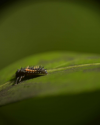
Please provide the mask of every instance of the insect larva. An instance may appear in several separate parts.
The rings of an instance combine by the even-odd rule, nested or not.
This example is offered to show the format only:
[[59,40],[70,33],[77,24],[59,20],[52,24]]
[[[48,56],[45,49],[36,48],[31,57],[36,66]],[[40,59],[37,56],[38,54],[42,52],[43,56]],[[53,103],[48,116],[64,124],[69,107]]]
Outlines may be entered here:
[[17,84],[23,80],[26,79],[34,78],[40,76],[47,75],[47,72],[43,67],[39,66],[31,67],[27,66],[29,67],[19,69],[17,70],[15,75],[16,79],[15,77],[16,81],[15,79],[15,84]]

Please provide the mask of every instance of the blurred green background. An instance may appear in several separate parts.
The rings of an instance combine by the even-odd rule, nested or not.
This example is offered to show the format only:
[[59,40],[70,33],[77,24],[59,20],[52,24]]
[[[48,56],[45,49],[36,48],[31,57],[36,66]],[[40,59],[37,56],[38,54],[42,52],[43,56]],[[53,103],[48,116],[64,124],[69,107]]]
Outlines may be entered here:
[[[100,54],[100,12],[99,5],[95,2],[92,1],[88,2],[82,0],[80,1],[57,1],[53,2],[49,0],[48,2],[42,1],[41,2],[37,1],[29,2],[25,1],[15,2],[11,4],[6,5],[5,8],[2,8],[0,14],[0,54],[0,69],[2,69],[8,65],[18,60],[31,55],[44,52],[53,51],[65,51],[89,53],[96,53]],[[94,104],[94,108],[95,106],[100,103],[98,98],[94,98],[100,94],[100,91],[96,91],[98,92],[85,93],[77,95],[70,95],[63,97],[53,97],[41,99],[37,99],[33,101],[31,99],[27,101],[28,100],[14,104],[10,106],[0,108],[1,113],[0,116],[0,123],[5,124],[8,122],[10,125],[14,123],[15,118],[17,125],[17,117],[20,122],[21,117],[28,122],[32,120],[35,116],[36,123],[41,116],[40,121],[42,125],[42,120],[43,116],[47,116],[47,122],[50,118],[55,121],[55,125],[58,117],[58,120],[61,116],[61,124],[64,118],[65,120],[67,111],[69,115],[68,123],[74,124],[73,122],[80,124],[84,123],[85,125],[86,121],[90,121],[90,125],[94,120],[94,125],[98,120],[99,113],[98,115],[99,110],[91,109]],[[84,110],[91,111],[90,117],[85,116]],[[78,118],[83,120],[82,123],[79,123]],[[81,111],[82,110],[81,114],[77,112],[77,119],[75,112]],[[32,106],[36,106],[35,112],[33,108],[31,109]],[[56,120],[52,118],[56,115]],[[54,111],[52,117],[52,113],[49,111]],[[65,108],[61,107],[60,106],[60,103],[62,107],[64,105]],[[74,112],[69,112],[71,107],[71,110]],[[75,119],[71,119],[71,115]],[[29,113],[32,109],[32,114]],[[91,103],[92,106],[87,105]],[[92,111],[96,112],[94,115]],[[32,117],[28,117],[27,121],[27,115]],[[41,115],[43,111],[44,115]],[[74,102],[76,104],[73,106]],[[58,106],[55,105],[58,103]],[[39,112],[37,112],[37,108]],[[12,120],[12,116],[14,116],[13,118]],[[58,110],[59,106],[60,109]],[[42,108],[45,107],[45,111],[44,108]],[[46,123],[46,121],[43,122]],[[78,105],[77,103],[78,100]]]
[[100,48],[99,50],[100,42],[100,16],[99,12],[100,12],[98,4],[92,1],[91,2],[79,1],[81,2],[75,1],[61,1],[49,2],[29,1],[30,2],[25,1],[21,1],[19,2],[15,2],[11,4],[6,5],[5,8],[1,8],[0,33],[0,69],[18,60],[30,55],[43,52],[60,50],[63,51],[72,51],[90,53],[100,53]]

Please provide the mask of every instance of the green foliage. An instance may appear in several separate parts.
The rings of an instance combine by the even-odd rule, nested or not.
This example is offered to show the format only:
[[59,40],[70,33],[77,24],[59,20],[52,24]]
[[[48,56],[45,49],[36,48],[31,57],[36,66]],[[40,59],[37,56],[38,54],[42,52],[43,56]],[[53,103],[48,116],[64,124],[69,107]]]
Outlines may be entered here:
[[100,12],[98,11],[97,10],[97,6],[91,2],[90,1],[88,5],[86,0],[86,2],[81,0],[80,2],[71,1],[61,2],[33,2],[29,3],[29,1],[15,4],[15,5],[8,7],[7,10],[3,11],[2,12],[3,17],[1,21],[2,21],[0,27],[0,55],[1,59],[2,57],[4,58],[0,60],[0,69],[7,65],[11,64],[13,62],[23,58],[24,57],[43,52],[59,50],[60,51],[68,51],[83,52],[96,53],[100,53],[100,48],[99,50],[100,42]]
[[[100,56],[93,54],[81,54],[81,52],[85,53],[87,52],[92,53],[96,53],[100,54],[100,20],[99,11],[96,5],[91,3],[87,4],[88,3],[84,1],[76,2],[65,1],[67,2],[35,2],[27,3],[23,4],[23,2],[10,6],[4,11],[2,11],[2,18],[0,21],[0,59],[1,57],[0,64],[0,83],[0,125],[12,124],[17,125],[23,124],[26,125],[35,125],[39,124],[54,125],[52,124],[63,125],[65,124],[70,125],[74,125],[99,124],[98,120],[100,109],[100,103],[99,99],[100,91]],[[48,75],[39,77],[22,82],[16,86],[12,86],[13,82],[9,82],[14,76],[17,69],[28,66],[29,65],[41,65],[48,70]],[[68,53],[68,51],[79,52],[77,53]],[[60,52],[51,52],[58,50]],[[28,56],[28,57],[24,59],[22,58]],[[21,59],[21,60],[17,62],[15,61]],[[52,51],[48,53],[47,51]]]
[[[66,122],[66,124],[84,124],[90,122],[93,116],[95,118],[98,114],[100,110],[99,106],[100,104],[99,97],[100,91],[99,93],[100,87],[100,57],[99,55],[89,54],[83,54],[63,52],[51,52],[53,53],[40,54],[23,59],[11,65],[0,71],[0,106],[4,105],[0,110],[0,112],[4,114],[10,123],[11,123],[16,120],[16,124],[31,124],[35,123],[36,124],[40,124],[42,121],[44,125],[45,123],[49,121],[48,125],[52,123],[56,124],[60,124]],[[45,67],[47,69],[48,75],[39,77],[24,81],[18,84],[19,85],[12,86],[13,83],[10,83],[9,81],[19,67],[20,68],[22,67],[20,66],[27,67],[29,64],[34,66],[37,65],[41,65]],[[8,103],[12,103],[11,104],[7,105]]]

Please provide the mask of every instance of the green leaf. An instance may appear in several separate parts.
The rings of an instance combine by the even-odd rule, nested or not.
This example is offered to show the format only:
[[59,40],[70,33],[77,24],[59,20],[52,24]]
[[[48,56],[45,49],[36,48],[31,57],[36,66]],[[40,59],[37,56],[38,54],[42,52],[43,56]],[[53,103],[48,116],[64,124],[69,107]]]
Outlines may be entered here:
[[[95,112],[100,110],[99,106],[100,102],[97,97],[100,89],[100,57],[99,55],[89,54],[82,54],[67,52],[49,52],[51,53],[47,53],[35,55],[29,57],[21,60],[11,65],[0,71],[0,105],[4,105],[10,103],[12,103],[12,104],[2,107],[1,112],[2,112],[8,116],[12,117],[13,112],[14,114],[13,119],[17,121],[19,123],[27,123],[28,125],[28,122],[33,123],[32,119],[34,115],[35,121],[39,116],[40,122],[42,119],[44,122],[46,117],[49,121],[49,116],[46,116],[45,112],[50,115],[51,119],[51,121],[55,119],[52,118],[56,116],[56,117],[55,121],[59,123],[64,120],[68,123],[77,123],[82,121],[86,122],[87,121],[87,117],[89,117],[88,120],[93,116]],[[17,70],[18,68],[30,66],[28,65],[33,66],[42,65],[47,70],[48,74],[48,75],[43,76],[24,81],[20,83],[17,85],[12,86],[13,82],[11,84],[10,80]],[[20,116],[24,115],[24,113],[23,104],[25,108],[26,106],[26,112],[33,111],[32,116],[28,116],[26,121],[24,121],[24,117],[26,119],[26,116],[23,116],[20,120]],[[78,120],[74,118],[75,116],[80,117],[80,120]],[[37,113],[38,112],[42,113],[42,115],[38,116]],[[72,118],[74,119],[72,122],[70,118],[72,112]],[[66,114],[63,109],[67,109]],[[12,114],[9,114],[9,113],[11,109]],[[18,112],[22,113],[18,116]],[[68,121],[66,120],[66,116],[68,117]],[[81,118],[79,114],[83,115]],[[63,114],[61,115],[62,112],[64,112],[64,116]],[[16,102],[14,104],[11,102]],[[18,109],[18,106],[20,110],[16,110]],[[61,114],[58,114],[58,110],[59,112]],[[86,110],[85,108],[84,106],[86,106]],[[17,109],[15,108],[13,107],[17,107]],[[25,99],[27,100],[22,100]],[[54,109],[49,109],[52,108]],[[44,116],[45,118],[42,117]],[[18,119],[15,118],[17,117]]]

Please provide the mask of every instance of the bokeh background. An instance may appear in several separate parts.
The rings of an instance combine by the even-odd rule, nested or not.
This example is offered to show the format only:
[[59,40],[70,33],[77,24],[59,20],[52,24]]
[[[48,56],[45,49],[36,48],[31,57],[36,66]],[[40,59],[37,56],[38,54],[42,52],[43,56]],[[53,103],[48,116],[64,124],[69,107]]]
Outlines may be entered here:
[[99,8],[100,2],[95,0],[93,1],[88,1],[88,2],[83,0],[77,1],[76,0],[72,1],[64,0],[65,1],[60,0],[50,1],[52,0],[44,1],[35,0],[31,1],[16,1],[2,0],[0,3],[0,69],[1,69],[10,64],[30,55],[50,51],[57,51],[55,50],[79,52],[88,53],[100,53],[100,10]]
[[[82,53],[93,53],[100,54],[100,10],[99,5],[100,7],[100,2],[95,0],[87,1],[89,2],[82,0],[79,1],[75,0],[56,0],[54,1],[50,0],[38,1],[40,0],[16,1],[4,0],[0,1],[0,70],[9,65],[10,65],[15,62],[28,56],[40,53],[44,53],[50,51],[68,51]],[[6,123],[5,119],[9,121],[12,120],[7,117],[1,113],[0,114],[0,120]],[[95,118],[91,120],[90,124],[92,123],[94,124],[99,121],[98,114]],[[87,95],[85,96],[79,96],[79,101],[81,98],[81,103],[82,104],[86,103],[82,101],[84,97],[87,97]],[[41,103],[36,103],[37,107],[41,108],[39,104]],[[69,96],[68,99],[72,98],[73,101],[74,97]],[[32,104],[29,101],[25,104]],[[73,105],[74,101],[73,102],[72,100],[72,105],[73,109],[74,109]],[[43,106],[44,106],[45,101],[44,99]],[[95,94],[98,95],[100,92]],[[81,109],[81,104],[80,106],[79,109]],[[91,98],[92,100],[92,96],[91,94]],[[27,107],[27,111],[28,113],[28,109]],[[63,102],[65,99],[64,97]],[[14,122],[13,120],[11,123]],[[70,102],[69,105],[70,107]],[[5,110],[6,112],[6,107]],[[63,110],[62,113],[63,115]],[[70,114],[71,116],[71,111]],[[37,115],[38,117],[38,112]]]

